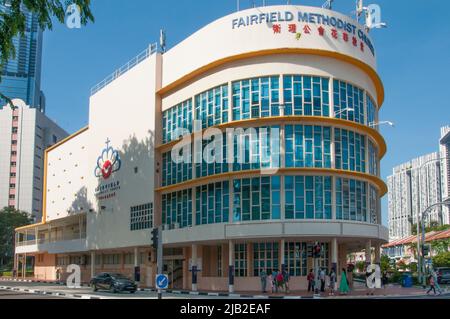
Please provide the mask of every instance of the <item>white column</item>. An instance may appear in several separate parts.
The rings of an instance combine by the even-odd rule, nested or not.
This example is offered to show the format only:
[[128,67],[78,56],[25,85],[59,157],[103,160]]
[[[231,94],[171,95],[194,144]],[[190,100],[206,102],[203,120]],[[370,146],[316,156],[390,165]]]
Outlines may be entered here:
[[334,269],[337,274],[338,272],[337,266],[338,260],[338,247],[337,238],[333,238],[332,240],[331,247],[331,260],[332,266],[331,264],[332,269]]
[[138,267],[139,265],[138,256],[139,252],[137,247],[135,247],[134,250],[134,267]]
[[229,285],[229,293],[233,293],[234,291],[234,255],[235,257],[234,243],[233,241],[229,241]]
[[371,240],[368,240],[366,243],[365,253],[366,261],[366,266],[370,265],[372,262],[372,258],[371,249],[372,245]]
[[[192,276],[194,280],[194,276],[195,278],[197,274],[194,274],[197,268],[197,254],[198,246],[194,244],[193,246],[192,244],[192,252],[191,256],[192,262]],[[194,292],[198,290],[197,286],[197,282],[195,279],[195,283],[193,279],[192,286],[192,291],[194,291]]]
[[96,262],[95,251],[91,251],[91,278],[95,277],[95,264]]
[[284,270],[286,269],[285,249],[285,239],[282,239],[280,242],[280,255],[281,269]]

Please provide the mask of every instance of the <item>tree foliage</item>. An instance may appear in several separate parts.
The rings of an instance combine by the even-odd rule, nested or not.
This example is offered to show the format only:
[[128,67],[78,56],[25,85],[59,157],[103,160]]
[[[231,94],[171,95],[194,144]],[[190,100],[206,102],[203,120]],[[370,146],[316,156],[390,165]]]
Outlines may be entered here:
[[[34,13],[37,17],[38,23],[42,30],[53,29],[53,17],[59,22],[64,23],[66,12],[68,7],[73,4],[79,5],[81,22],[84,26],[90,21],[95,22],[90,7],[90,0],[0,0],[0,4],[6,5],[9,9],[4,12],[0,12],[0,83],[3,70],[8,60],[15,57],[15,47],[13,43],[13,38],[18,35],[23,36],[26,30],[26,11]],[[0,91],[0,97],[5,99],[12,106],[11,99],[4,95]]]
[[10,265],[14,255],[14,234],[16,228],[24,226],[29,225],[32,221],[28,214],[24,212],[16,210],[12,208],[5,208],[2,210],[0,210],[0,269],[5,265]]
[[434,268],[435,267],[450,267],[450,252],[444,252],[432,258]]

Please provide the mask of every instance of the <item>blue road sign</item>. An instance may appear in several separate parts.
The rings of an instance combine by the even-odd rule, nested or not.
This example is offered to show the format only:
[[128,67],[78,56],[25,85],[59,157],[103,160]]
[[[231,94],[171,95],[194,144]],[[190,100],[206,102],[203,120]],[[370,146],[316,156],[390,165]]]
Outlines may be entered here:
[[169,280],[167,275],[162,274],[158,274],[156,277],[155,282],[156,280],[156,288],[160,290],[168,288]]

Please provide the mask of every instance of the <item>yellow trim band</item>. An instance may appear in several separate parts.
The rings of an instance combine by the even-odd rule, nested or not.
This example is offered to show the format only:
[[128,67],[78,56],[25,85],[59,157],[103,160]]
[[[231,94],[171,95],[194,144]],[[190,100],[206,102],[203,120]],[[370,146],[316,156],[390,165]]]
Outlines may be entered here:
[[[379,154],[380,161],[386,154],[387,150],[387,146],[385,141],[381,134],[376,130],[367,126],[351,121],[341,119],[333,118],[309,116],[282,116],[278,117],[272,117],[234,121],[211,127],[212,128],[217,128],[223,131],[227,128],[238,127],[256,127],[255,124],[258,126],[264,126],[268,124],[273,125],[280,125],[288,123],[299,123],[297,124],[310,123],[329,124],[335,126],[349,127],[363,132],[370,136],[378,144]],[[155,149],[163,153],[171,150],[171,149],[183,139],[179,139],[159,146]],[[189,135],[193,138],[194,134]],[[206,129],[202,131],[203,133]]]
[[[334,176],[348,178],[355,178],[375,184],[380,192],[380,198],[387,194],[388,188],[386,184],[379,177],[364,173],[349,171],[335,169],[313,168],[280,168],[274,176],[294,174],[295,175],[309,174],[312,175],[317,174]],[[202,185],[208,184],[229,178],[245,178],[248,176],[262,176],[262,170],[249,170],[247,171],[230,172],[204,177],[196,178],[192,180],[185,182],[156,189],[155,192],[166,193],[185,189]]]
[[384,102],[385,93],[383,84],[377,72],[369,65],[357,59],[337,52],[315,49],[293,48],[280,48],[278,49],[274,49],[255,51],[236,55],[217,60],[193,71],[177,80],[160,89],[157,93],[161,96],[166,95],[177,88],[213,69],[228,63],[250,58],[280,54],[294,54],[313,55],[332,58],[354,65],[366,73],[370,77],[376,87],[378,107],[380,109]]

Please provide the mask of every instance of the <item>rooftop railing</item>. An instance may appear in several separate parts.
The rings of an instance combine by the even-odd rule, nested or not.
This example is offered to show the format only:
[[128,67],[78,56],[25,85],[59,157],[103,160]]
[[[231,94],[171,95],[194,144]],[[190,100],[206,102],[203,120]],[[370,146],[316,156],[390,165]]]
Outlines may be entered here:
[[139,64],[146,59],[159,51],[159,47],[157,43],[153,43],[145,50],[127,63],[123,66],[107,77],[102,81],[96,85],[91,89],[91,95],[93,95],[124,74]]

